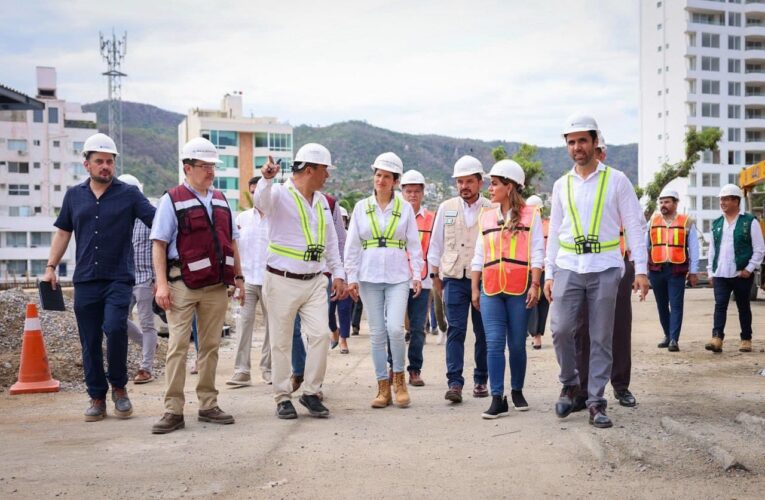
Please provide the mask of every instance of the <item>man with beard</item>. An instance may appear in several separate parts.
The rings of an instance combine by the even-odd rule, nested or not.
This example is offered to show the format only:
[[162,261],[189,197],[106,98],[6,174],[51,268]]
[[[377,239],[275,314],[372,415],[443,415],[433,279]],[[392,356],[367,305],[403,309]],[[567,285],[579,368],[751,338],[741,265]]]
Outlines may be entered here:
[[[127,319],[135,279],[132,246],[134,220],[139,219],[150,228],[156,210],[137,188],[114,178],[115,160],[118,153],[114,141],[105,134],[98,133],[88,138],[83,146],[84,166],[90,177],[86,181],[67,190],[58,218],[54,224],[59,229],[54,235],[43,281],[49,281],[54,289],[58,280],[54,271],[64,254],[74,231],[76,244],[76,266],[73,277],[74,289],[74,307],[82,350],[83,365],[87,391],[91,399],[85,414],[85,421],[100,421],[106,416],[106,396],[111,383],[116,416],[127,419],[132,413],[132,406],[126,391],[128,339],[127,334]],[[104,369],[102,344],[104,334],[106,335],[108,372]]]
[[464,346],[467,328],[468,312],[472,313],[473,330],[475,335],[475,346],[474,397],[488,397],[487,380],[488,376],[486,340],[480,312],[471,303],[472,294],[470,268],[479,229],[478,220],[482,208],[491,206],[489,200],[480,196],[484,172],[479,159],[466,155],[456,161],[452,177],[456,180],[459,196],[446,200],[440,205],[434,222],[427,260],[430,266],[434,290],[443,297],[448,325],[447,331],[446,354],[448,388],[444,399],[459,404],[462,400],[464,353]]

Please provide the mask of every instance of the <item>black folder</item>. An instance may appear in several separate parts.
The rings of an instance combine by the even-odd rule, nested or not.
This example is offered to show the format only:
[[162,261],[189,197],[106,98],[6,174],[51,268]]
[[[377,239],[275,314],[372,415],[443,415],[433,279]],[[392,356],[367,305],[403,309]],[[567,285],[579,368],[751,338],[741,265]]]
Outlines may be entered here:
[[62,289],[59,282],[55,290],[51,288],[51,283],[47,281],[40,281],[38,285],[41,306],[43,310],[65,311],[65,307]]

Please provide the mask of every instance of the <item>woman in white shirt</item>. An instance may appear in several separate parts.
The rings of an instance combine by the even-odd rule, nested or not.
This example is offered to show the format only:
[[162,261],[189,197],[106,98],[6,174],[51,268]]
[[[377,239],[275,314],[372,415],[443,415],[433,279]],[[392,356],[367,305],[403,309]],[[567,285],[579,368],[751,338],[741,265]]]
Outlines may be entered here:
[[379,155],[371,167],[374,171],[374,194],[356,204],[350,221],[345,248],[345,265],[351,297],[356,301],[361,298],[368,318],[372,353],[379,392],[372,402],[372,408],[384,408],[393,402],[387,370],[387,343],[390,343],[394,376],[393,383],[396,394],[395,405],[406,408],[410,403],[404,375],[406,346],[405,341],[404,320],[409,294],[410,282],[415,294],[421,293],[421,283],[419,279],[423,260],[418,230],[412,206],[393,191],[403,171],[403,163],[396,154],[389,152]]
[[487,362],[492,400],[490,408],[482,414],[483,418],[492,419],[507,415],[509,411],[507,399],[504,395],[505,345],[508,345],[511,376],[511,395],[514,408],[519,411],[529,410],[522,392],[527,362],[525,342],[528,311],[537,304],[540,293],[541,270],[544,259],[544,238],[541,218],[537,208],[526,204],[520,192],[526,179],[523,169],[513,160],[500,160],[490,170],[491,183],[489,189],[493,206],[482,210],[479,220],[479,233],[471,266],[472,300],[474,307],[480,309],[487,341]]

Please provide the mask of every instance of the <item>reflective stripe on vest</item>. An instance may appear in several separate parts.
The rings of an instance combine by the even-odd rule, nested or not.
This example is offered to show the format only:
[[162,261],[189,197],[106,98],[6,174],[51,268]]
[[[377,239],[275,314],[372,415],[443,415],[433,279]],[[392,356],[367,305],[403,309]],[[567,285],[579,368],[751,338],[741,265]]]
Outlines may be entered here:
[[325,249],[326,233],[326,229],[324,209],[319,199],[318,206],[318,219],[317,236],[314,240],[310,227],[310,220],[301,200],[297,192],[290,186],[289,190],[292,195],[297,207],[300,219],[301,228],[306,242],[306,249],[295,249],[272,243],[269,243],[268,249],[278,255],[304,261],[321,261]]
[[534,216],[537,210],[535,207],[526,206],[521,209],[519,225],[514,230],[508,225],[510,221],[505,221],[498,207],[482,211],[479,221],[483,242],[484,260],[482,272],[482,280],[483,292],[489,296],[504,293],[510,295],[521,295],[525,293],[528,287],[531,247],[531,232],[533,228]]
[[394,203],[392,211],[392,216],[388,223],[384,233],[381,233],[375,213],[375,201],[373,196],[368,199],[366,213],[368,217],[372,235],[371,239],[362,241],[362,249],[389,247],[403,249],[406,247],[406,241],[393,239],[396,230],[401,216],[401,198],[394,196]]
[[580,218],[574,201],[573,188],[573,173],[569,172],[567,179],[567,206],[573,232],[574,242],[570,243],[559,240],[560,247],[564,250],[578,254],[595,253],[616,249],[619,245],[619,239],[599,242],[599,232],[608,185],[611,173],[611,167],[605,167],[605,169],[599,176],[597,191],[587,235],[583,234]]
[[688,216],[683,214],[678,214],[669,226],[667,226],[662,214],[657,214],[651,219],[650,232],[651,250],[650,255],[652,263],[659,264],[665,263],[680,264],[685,263],[687,259],[686,250],[687,228]]

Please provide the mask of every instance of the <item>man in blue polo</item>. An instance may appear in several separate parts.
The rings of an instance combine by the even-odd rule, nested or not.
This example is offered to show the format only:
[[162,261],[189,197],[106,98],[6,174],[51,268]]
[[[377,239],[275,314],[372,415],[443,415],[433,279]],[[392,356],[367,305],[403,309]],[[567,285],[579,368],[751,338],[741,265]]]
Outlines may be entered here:
[[[98,133],[87,139],[83,147],[84,166],[90,176],[84,182],[69,189],[64,198],[59,216],[54,224],[59,229],[54,235],[43,281],[49,281],[55,289],[57,281],[55,270],[66,250],[73,231],[76,239],[76,266],[73,277],[74,289],[74,310],[78,325],[87,390],[91,400],[85,415],[85,421],[101,421],[106,415],[106,396],[111,383],[116,416],[127,419],[132,413],[132,406],[127,395],[127,318],[135,279],[132,246],[133,225],[136,218],[148,226],[152,225],[155,209],[138,189],[114,178],[115,160],[118,153],[114,141],[104,134]],[[102,342],[106,334],[108,372],[104,370]]]

